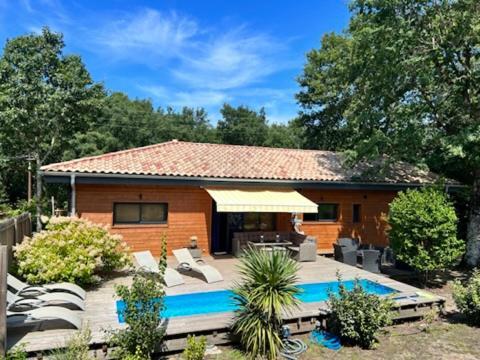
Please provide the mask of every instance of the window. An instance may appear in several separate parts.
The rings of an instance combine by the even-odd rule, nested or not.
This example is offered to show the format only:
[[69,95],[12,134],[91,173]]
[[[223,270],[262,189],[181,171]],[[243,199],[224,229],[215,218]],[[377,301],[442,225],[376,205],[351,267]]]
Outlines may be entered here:
[[274,230],[275,226],[275,213],[244,213],[243,218],[243,231],[270,231]]
[[318,212],[316,213],[305,213],[304,216],[304,221],[337,221],[338,217],[338,204],[334,204],[322,203],[323,204],[318,204]]
[[353,204],[353,212],[352,217],[353,219],[353,223],[357,223],[361,222],[361,205],[359,204]]
[[168,210],[168,205],[165,203],[116,203],[114,206],[114,224],[161,224],[167,222]]

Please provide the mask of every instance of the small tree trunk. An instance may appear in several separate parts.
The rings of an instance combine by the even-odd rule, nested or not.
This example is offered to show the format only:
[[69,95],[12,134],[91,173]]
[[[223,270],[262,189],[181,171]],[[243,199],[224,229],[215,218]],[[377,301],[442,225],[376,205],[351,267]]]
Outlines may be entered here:
[[41,162],[40,159],[39,155],[37,153],[36,158],[36,213],[37,211],[36,218],[36,223],[37,227],[36,230],[39,231],[42,229],[41,216],[41,209],[42,187],[42,179],[40,173]]
[[479,264],[480,256],[480,169],[475,171],[475,172],[472,196],[471,201],[470,217],[467,229],[467,250],[465,259],[468,265],[474,267]]

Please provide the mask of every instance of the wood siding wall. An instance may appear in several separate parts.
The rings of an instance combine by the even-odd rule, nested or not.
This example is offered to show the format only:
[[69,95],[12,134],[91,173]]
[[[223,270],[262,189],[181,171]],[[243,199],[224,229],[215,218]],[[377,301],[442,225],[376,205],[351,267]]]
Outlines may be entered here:
[[[174,249],[190,245],[190,236],[197,235],[199,246],[207,255],[210,251],[212,199],[204,189],[192,187],[98,185],[83,185],[77,185],[77,210],[79,216],[110,226],[113,233],[121,234],[133,250],[151,250],[154,255],[159,256],[162,235],[167,234],[169,254]],[[319,249],[327,251],[332,249],[332,245],[338,237],[351,236],[360,238],[362,242],[378,245],[387,245],[388,241],[385,234],[386,222],[382,219],[388,210],[388,205],[397,193],[393,191],[326,190],[305,190],[300,193],[315,202],[337,203],[339,215],[337,222],[304,222],[302,228],[307,235],[317,236]],[[113,225],[113,206],[114,202],[168,202],[168,223],[163,225]],[[277,230],[282,231],[291,231],[290,214],[277,214]],[[360,223],[353,223],[353,204],[361,204]]]
[[[355,237],[360,239],[362,243],[378,245],[384,246],[389,244],[385,233],[386,227],[386,223],[384,217],[388,212],[388,205],[396,195],[396,191],[371,191],[343,190],[339,191],[327,190],[305,190],[300,192],[311,200],[317,203],[334,203],[338,204],[338,220],[335,222],[313,222],[307,221],[303,223],[302,229],[306,234],[316,236],[318,240],[318,248],[324,250],[332,250],[332,244],[340,237]],[[353,204],[360,204],[360,223],[353,223]]]
[[[198,237],[198,245],[207,255],[209,252],[212,205],[212,199],[204,189],[189,187],[137,186],[103,185],[78,185],[77,187],[77,211],[78,215],[97,223],[105,224],[110,227],[112,233],[121,234],[129,245],[132,251],[150,250],[156,256],[160,255],[161,245],[161,238],[164,233],[167,237],[168,249],[170,254],[172,249],[190,246],[190,238],[193,234]],[[167,224],[129,225],[113,225],[113,205],[116,202],[168,202],[168,219]]]

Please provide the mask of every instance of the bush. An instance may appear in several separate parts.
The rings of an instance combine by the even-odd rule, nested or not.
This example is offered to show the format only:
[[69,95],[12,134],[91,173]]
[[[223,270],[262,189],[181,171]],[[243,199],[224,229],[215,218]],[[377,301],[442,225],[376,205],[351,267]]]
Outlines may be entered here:
[[331,314],[329,318],[329,328],[344,341],[349,344],[361,346],[363,348],[371,348],[376,342],[376,337],[379,330],[391,323],[391,317],[392,301],[387,298],[381,298],[375,295],[366,293],[356,280],[353,290],[348,291],[339,278],[340,286],[338,295],[330,294],[328,302],[331,310]]
[[94,360],[93,356],[90,356],[89,351],[89,345],[91,338],[91,332],[88,328],[78,333],[68,340],[67,344],[65,349],[58,350],[53,352],[47,359],[54,360]]
[[188,360],[203,360],[205,355],[206,345],[206,338],[203,336],[197,339],[195,336],[188,336],[187,341],[187,346],[183,353],[183,359]]
[[101,271],[109,271],[122,268],[130,263],[127,247],[120,235],[110,235],[106,228],[83,219],[60,217],[51,219],[45,230],[35,234],[31,239],[26,239],[14,249],[18,265],[18,272],[30,283],[36,284],[61,281],[67,281],[83,285],[93,283],[96,279],[95,274]]
[[444,192],[431,188],[424,188],[419,190],[408,190],[404,192],[400,192],[390,205],[388,220],[390,228],[388,232],[391,246],[395,253],[396,258],[404,262],[416,270],[424,273],[426,282],[428,279],[428,272],[433,270],[444,269],[455,263],[463,253],[465,248],[465,242],[457,238],[457,218],[454,207],[448,200]]
[[280,337],[280,331],[282,323],[282,315],[299,305],[296,296],[300,290],[295,285],[297,279],[298,263],[289,257],[288,253],[281,251],[274,251],[270,253],[256,249],[248,249],[241,259],[239,269],[241,277],[241,282],[235,285],[233,290],[234,296],[233,298],[238,308],[235,313],[234,322],[232,328],[234,334],[239,336],[241,344],[251,358],[259,358],[276,359],[282,346],[282,341]]
[[125,304],[124,310],[119,315],[123,317],[127,325],[126,329],[115,330],[110,332],[111,337],[109,341],[111,345],[117,347],[115,356],[121,359],[137,360],[150,359],[151,355],[162,341],[164,334],[164,330],[161,326],[162,322],[160,314],[164,308],[163,299],[165,294],[163,288],[163,272],[166,267],[166,249],[166,240],[164,236],[162,239],[162,254],[159,265],[160,273],[137,272],[134,276],[133,281],[130,287],[124,285],[116,286],[115,290],[117,295]]
[[24,345],[20,345],[20,346],[16,348],[13,350],[8,351],[8,352],[5,357],[4,357],[0,355],[0,360],[26,360],[28,359],[26,350],[25,349]]
[[453,293],[453,297],[457,307],[461,313],[465,316],[468,322],[479,327],[480,323],[480,270],[475,270],[465,286],[464,286],[458,281],[454,282]]

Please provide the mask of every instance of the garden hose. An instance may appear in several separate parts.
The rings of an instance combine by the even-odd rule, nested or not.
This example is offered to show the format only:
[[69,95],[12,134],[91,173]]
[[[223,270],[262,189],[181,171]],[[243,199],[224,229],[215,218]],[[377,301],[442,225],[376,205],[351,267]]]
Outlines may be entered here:
[[282,339],[283,348],[279,355],[288,360],[296,360],[299,355],[307,351],[307,345],[302,341],[298,339],[290,339],[290,328],[285,324],[282,328],[282,335],[283,341]]

